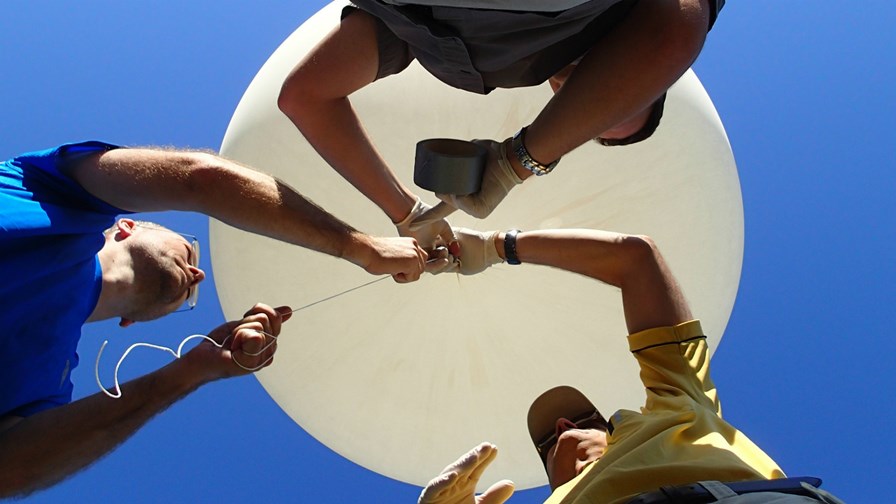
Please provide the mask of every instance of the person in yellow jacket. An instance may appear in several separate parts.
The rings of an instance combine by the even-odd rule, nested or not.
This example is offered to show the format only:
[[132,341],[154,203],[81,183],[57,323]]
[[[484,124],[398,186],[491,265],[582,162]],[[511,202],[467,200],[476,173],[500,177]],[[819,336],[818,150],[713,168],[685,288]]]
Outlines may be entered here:
[[[709,372],[709,352],[700,322],[693,317],[682,291],[650,237],[591,230],[510,231],[485,233],[459,228],[454,230],[460,241],[458,272],[474,275],[497,263],[545,265],[585,275],[621,289],[629,348],[638,362],[647,398],[640,412],[620,409],[607,421],[581,392],[569,386],[554,387],[534,400],[528,414],[529,433],[545,467],[553,493],[547,503],[760,502],[841,502],[818,488],[818,478],[788,478],[771,458],[733,426],[722,419],[720,402]],[[423,489],[419,504],[500,504],[511,496],[514,484],[504,479],[477,497],[474,492],[481,473],[497,454],[496,446],[484,442],[450,465]]]

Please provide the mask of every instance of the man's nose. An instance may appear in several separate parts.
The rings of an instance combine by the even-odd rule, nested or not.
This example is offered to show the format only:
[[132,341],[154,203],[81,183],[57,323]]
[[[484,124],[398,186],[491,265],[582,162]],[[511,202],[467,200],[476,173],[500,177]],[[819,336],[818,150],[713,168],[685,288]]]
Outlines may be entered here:
[[571,421],[565,418],[560,417],[557,421],[555,425],[555,433],[558,438],[563,433],[569,430],[577,428],[577,426]]

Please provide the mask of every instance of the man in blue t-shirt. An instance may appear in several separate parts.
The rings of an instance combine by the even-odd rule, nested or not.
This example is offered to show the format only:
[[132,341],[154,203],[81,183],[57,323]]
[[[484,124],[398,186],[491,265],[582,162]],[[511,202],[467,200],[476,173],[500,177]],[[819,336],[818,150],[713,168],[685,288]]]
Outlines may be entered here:
[[447,260],[427,262],[427,254],[411,238],[378,238],[361,233],[327,213],[277,179],[207,153],[123,148],[100,142],[84,142],[26,154],[0,164],[0,302],[4,308],[4,328],[0,344],[0,497],[22,495],[50,485],[86,466],[122,442],[159,411],[209,381],[239,375],[267,364],[277,346],[261,332],[276,336],[289,313],[289,307],[274,308],[261,304],[251,308],[242,320],[225,323],[208,334],[224,348],[205,342],[169,365],[122,386],[122,398],[112,401],[99,393],[72,403],[71,371],[79,363],[76,349],[83,323],[119,317],[122,326],[163,316],[183,305],[204,278],[190,243],[182,236],[160,226],[117,216],[140,211],[182,210],[204,213],[236,227],[346,259],[374,274],[391,274],[397,282],[415,281],[423,273],[447,264]]

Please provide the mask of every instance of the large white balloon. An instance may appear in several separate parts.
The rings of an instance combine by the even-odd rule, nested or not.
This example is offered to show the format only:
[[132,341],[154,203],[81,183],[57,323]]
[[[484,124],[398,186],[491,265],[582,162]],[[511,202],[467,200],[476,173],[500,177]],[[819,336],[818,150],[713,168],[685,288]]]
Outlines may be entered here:
[[[487,439],[501,450],[485,479],[510,478],[522,489],[547,482],[525,427],[529,402],[548,388],[566,383],[584,391],[607,416],[619,408],[638,409],[645,397],[635,362],[628,351],[619,290],[576,275],[536,266],[499,265],[477,276],[427,275],[414,284],[400,285],[388,279],[298,312],[284,327],[275,364],[256,375],[277,403],[307,432],[348,459],[391,478],[422,485],[465,450]],[[604,147],[591,143],[565,156],[552,175],[532,179],[515,189],[492,215],[481,221],[456,212],[449,220],[454,225],[483,229],[594,228],[651,235],[663,252],[708,335],[711,347],[716,349],[728,320],[737,291],[743,252],[743,214],[736,168],[724,129],[705,91],[690,71],[670,91],[662,124],[650,140],[628,147]],[[330,212],[362,230],[375,235],[395,235],[395,229],[383,213],[328,167],[275,105],[279,89],[288,72],[339,19],[340,2],[325,7],[293,33],[263,66],[240,102],[223,141],[222,154],[281,177]],[[404,182],[412,187],[415,141],[432,137],[504,139],[532,120],[552,94],[548,86],[496,91],[485,97],[455,90],[437,81],[415,63],[402,74],[379,81],[352,96],[352,101],[379,150]],[[219,297],[228,319],[238,318],[254,302],[300,306],[370,281],[372,277],[348,262],[240,231],[213,220],[210,233],[213,265]],[[424,199],[435,204],[435,196],[419,190]]]

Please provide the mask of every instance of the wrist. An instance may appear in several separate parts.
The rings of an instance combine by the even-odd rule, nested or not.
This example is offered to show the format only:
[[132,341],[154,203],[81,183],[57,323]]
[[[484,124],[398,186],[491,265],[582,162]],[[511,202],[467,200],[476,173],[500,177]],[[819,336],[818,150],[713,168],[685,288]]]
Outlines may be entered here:
[[182,396],[187,394],[207,383],[223,377],[220,373],[214,372],[214,366],[207,365],[206,359],[199,355],[206,352],[205,345],[201,344],[192,350],[158,370],[164,380],[170,383],[172,387],[177,388],[174,392],[176,396]]
[[501,145],[505,150],[505,156],[514,172],[522,181],[534,175],[531,171],[527,170],[521,163],[513,150],[512,143],[508,141]]
[[401,199],[393,205],[388,208],[383,208],[384,211],[394,225],[398,225],[407,219],[421,200],[418,196],[410,193],[402,193]]
[[505,232],[499,232],[494,235],[493,244],[496,251],[501,260],[506,260],[504,250],[504,246]]
[[360,231],[353,231],[350,235],[340,257],[350,262],[365,269],[373,260],[375,250],[372,237]]
[[549,163],[544,163],[535,159],[527,148],[526,139],[527,126],[520,129],[512,138],[510,143],[512,152],[511,159],[515,159],[524,169],[534,175],[541,176],[548,174],[554,169],[559,162],[559,158]]

